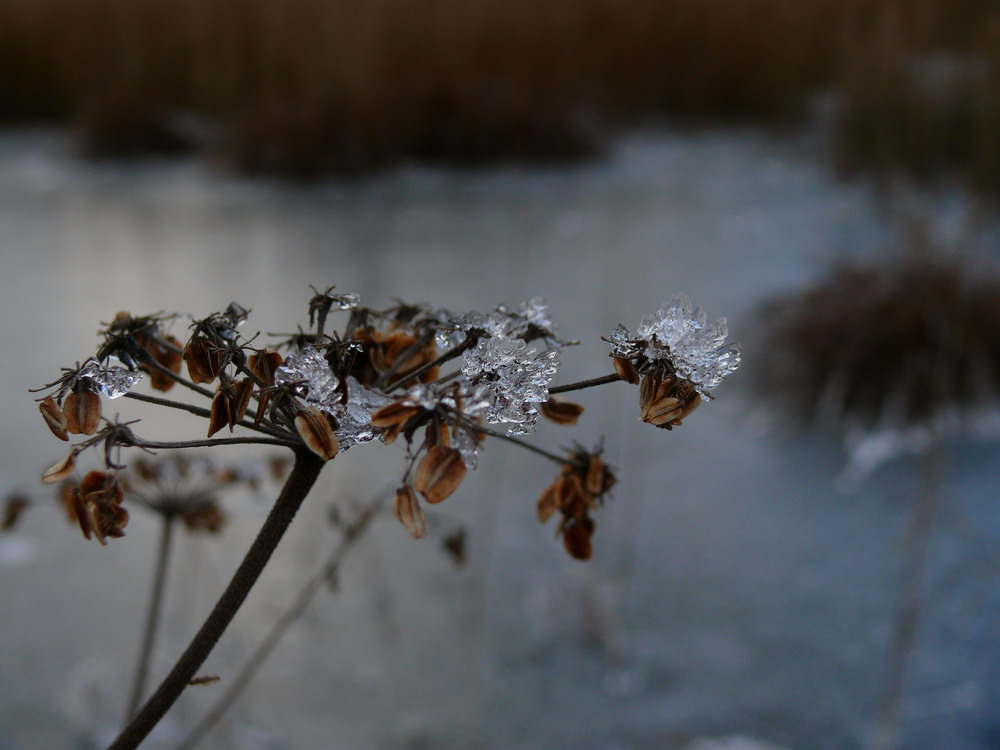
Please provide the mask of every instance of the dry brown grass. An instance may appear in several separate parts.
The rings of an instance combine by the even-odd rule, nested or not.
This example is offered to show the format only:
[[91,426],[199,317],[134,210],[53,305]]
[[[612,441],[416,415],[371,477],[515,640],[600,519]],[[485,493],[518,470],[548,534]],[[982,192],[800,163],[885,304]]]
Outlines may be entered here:
[[[977,43],[971,30],[984,28],[983,19],[998,14],[983,0],[725,0],[399,0],[0,0],[0,119],[76,118],[90,151],[142,151],[158,141],[149,122],[182,110],[218,125],[210,146],[244,169],[302,175],[364,170],[410,158],[468,162],[499,159],[569,158],[594,150],[608,131],[641,118],[666,115],[684,123],[746,119],[784,124],[803,116],[814,93],[842,83],[854,104],[845,120],[844,165],[874,158],[851,142],[886,140],[856,115],[897,83],[889,71],[902,62],[872,54],[873,43],[894,23],[904,40],[891,51],[920,49],[930,39],[965,52]],[[859,76],[852,71],[873,61],[883,73]],[[985,141],[998,136],[976,120]],[[999,93],[988,95],[994,114]]]

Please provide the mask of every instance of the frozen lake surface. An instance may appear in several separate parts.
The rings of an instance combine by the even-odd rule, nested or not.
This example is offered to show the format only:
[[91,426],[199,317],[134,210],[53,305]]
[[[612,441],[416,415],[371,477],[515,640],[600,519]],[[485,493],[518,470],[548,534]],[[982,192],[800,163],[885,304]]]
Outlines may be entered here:
[[[591,445],[604,435],[608,461],[621,470],[614,500],[599,513],[594,560],[572,562],[535,518],[535,498],[552,479],[548,463],[497,441],[486,446],[478,471],[440,508],[439,529],[468,528],[469,562],[456,569],[431,541],[413,542],[392,518],[381,521],[346,562],[337,594],[322,593],[204,747],[414,750],[426,748],[652,750],[683,748],[693,736],[743,734],[800,750],[859,748],[869,732],[893,611],[901,532],[915,491],[911,462],[892,462],[849,495],[834,488],[844,458],[829,438],[764,434],[739,372],[683,428],[668,433],[637,422],[637,391],[621,383],[580,395],[586,415],[573,432],[545,423],[534,440],[553,451],[575,438]],[[304,188],[229,178],[198,162],[93,167],[73,161],[60,135],[24,133],[0,136],[0,256],[3,296],[0,488],[38,490],[37,475],[63,455],[26,393],[93,352],[98,326],[120,310],[210,313],[235,300],[254,310],[247,328],[286,332],[305,319],[310,284],[359,293],[375,307],[397,297],[465,310],[544,296],[565,336],[584,342],[564,355],[563,383],[608,372],[604,336],[619,322],[631,327],[677,290],[730,323],[731,340],[750,338],[754,306],[769,295],[805,284],[834,258],[882,252],[893,232],[866,189],[833,180],[814,136],[775,140],[753,133],[635,136],[599,162],[569,168],[448,171],[408,168],[373,178]],[[57,512],[39,508],[12,536],[0,537],[0,625],[5,633],[0,681],[0,750],[102,747],[121,719],[158,532],[154,520],[135,510],[127,537],[104,548],[85,543]],[[952,445],[946,483],[947,515],[934,541],[925,621],[908,685],[904,724],[907,749],[985,750],[1000,747],[1000,593],[994,549],[1000,534],[996,443]],[[274,564],[203,671],[227,678],[337,541],[328,509],[391,494],[403,469],[402,450],[370,444],[337,458],[275,557]],[[155,669],[161,675],[208,609],[265,515],[266,496],[229,504],[232,522],[220,539],[180,537]],[[169,749],[210,703],[219,685],[190,690],[148,747]],[[190,423],[115,401],[143,436],[192,437]],[[744,347],[746,367],[768,353]]]

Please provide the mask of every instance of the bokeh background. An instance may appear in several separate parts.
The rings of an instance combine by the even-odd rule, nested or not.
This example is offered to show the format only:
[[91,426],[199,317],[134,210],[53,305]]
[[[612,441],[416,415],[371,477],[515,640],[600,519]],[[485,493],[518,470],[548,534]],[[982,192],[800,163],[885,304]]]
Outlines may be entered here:
[[[336,590],[322,591],[204,746],[223,749],[426,748],[655,750],[694,747],[870,748],[906,559],[904,536],[921,483],[920,461],[896,438],[883,453],[817,418],[792,429],[761,377],[767,301],[808,288],[834,263],[881,264],[927,249],[983,278],[995,277],[1000,234],[994,203],[1000,180],[1000,8],[987,0],[699,0],[464,3],[447,0],[129,0],[0,0],[0,276],[2,280],[0,492],[24,492],[37,501],[16,527],[0,537],[0,748],[101,748],[119,728],[133,670],[158,536],[157,519],[135,508],[127,537],[102,548],[81,538],[37,479],[65,450],[45,428],[28,392],[94,352],[100,325],[120,310],[208,315],[235,300],[253,311],[244,331],[285,332],[305,323],[311,284],[356,293],[375,308],[402,299],[467,311],[544,296],[565,337],[582,341],[564,354],[561,383],[608,373],[606,335],[620,322],[631,328],[676,291],[730,322],[730,339],[744,341],[744,367],[680,428],[669,433],[638,422],[637,390],[619,383],[578,394],[587,411],[576,429],[543,423],[533,440],[550,449],[602,440],[619,477],[614,500],[600,511],[592,561],[574,562],[535,517],[534,501],[553,476],[548,462],[495,440],[486,445],[478,469],[432,518],[432,538],[416,542],[387,514],[344,560]],[[990,388],[945,440],[940,503],[920,584],[922,610],[893,745],[918,750],[1000,748],[1000,521],[995,409]],[[331,517],[393,492],[405,464],[399,446],[355,447],[331,464],[251,599],[204,669],[223,681],[188,691],[147,746],[174,748],[339,539]],[[153,677],[167,669],[209,609],[265,515],[274,487],[227,498],[228,525],[218,537],[177,537]],[[205,424],[122,400],[110,404],[150,439],[200,437]],[[439,542],[458,528],[466,531],[467,561],[456,566]],[[261,466],[264,453],[231,449],[228,459]]]

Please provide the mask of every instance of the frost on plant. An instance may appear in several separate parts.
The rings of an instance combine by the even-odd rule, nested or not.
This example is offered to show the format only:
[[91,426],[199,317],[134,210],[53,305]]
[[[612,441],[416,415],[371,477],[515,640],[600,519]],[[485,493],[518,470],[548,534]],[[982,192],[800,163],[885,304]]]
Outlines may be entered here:
[[643,317],[639,324],[636,336],[632,337],[624,326],[619,325],[608,339],[612,344],[612,356],[631,360],[641,356],[652,366],[663,365],[691,383],[701,396],[709,399],[713,398],[712,391],[729,375],[737,370],[741,361],[739,345],[724,346],[728,331],[725,317],[708,324],[702,307],[693,307],[685,294],[676,294],[654,314]]
[[132,372],[125,368],[116,366],[108,367],[101,367],[97,362],[91,361],[80,370],[77,377],[81,380],[88,382],[97,391],[111,399],[119,398],[129,392],[141,379],[142,375],[137,372]]
[[511,435],[525,434],[534,431],[539,411],[534,405],[548,400],[548,385],[558,369],[559,355],[558,350],[547,350],[540,353],[528,348],[525,340],[492,337],[479,342],[476,348],[465,352],[462,373],[470,382],[486,382],[494,395],[494,403],[487,408],[485,414],[489,423],[513,423],[507,432]]

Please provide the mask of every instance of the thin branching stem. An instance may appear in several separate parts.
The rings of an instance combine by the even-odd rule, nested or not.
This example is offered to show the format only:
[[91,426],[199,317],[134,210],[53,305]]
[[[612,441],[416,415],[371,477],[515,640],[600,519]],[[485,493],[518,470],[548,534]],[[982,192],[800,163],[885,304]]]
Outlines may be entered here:
[[382,501],[377,501],[367,506],[357,520],[345,529],[342,537],[323,565],[311,576],[288,608],[284,611],[210,710],[174,750],[191,750],[216,724],[241,694],[279,643],[286,632],[301,616],[323,585],[334,579],[347,554],[361,537],[376,514]]
[[214,398],[213,392],[190,381],[161,364],[151,357],[144,360],[142,364],[156,370],[169,377],[179,384],[210,399]]
[[155,646],[156,634],[159,627],[163,596],[165,592],[175,518],[173,513],[160,513],[161,531],[153,577],[153,582],[142,641],[128,705],[124,719],[126,723],[135,715],[145,689],[152,653]]
[[504,434],[471,422],[466,421],[466,426],[470,429],[482,434],[497,438],[514,444],[520,447],[533,452],[561,465],[567,464],[566,458],[537,447],[529,443],[523,441],[515,437]]
[[470,348],[475,343],[475,339],[467,339],[463,343],[448,350],[435,359],[425,364],[411,372],[388,388],[385,392],[389,393],[407,383],[413,381],[432,369],[461,355],[465,350]]
[[898,590],[892,639],[887,656],[882,690],[877,706],[875,730],[871,746],[873,750],[895,750],[899,743],[899,730],[906,678],[915,648],[923,607],[923,591],[934,521],[941,503],[940,479],[942,458],[939,440],[935,435],[923,461],[923,482],[919,497],[913,507],[903,540],[901,574]]
[[552,395],[579,390],[615,382],[621,380],[620,376],[616,372],[608,375],[559,386],[550,387],[547,392]]
[[[129,398],[143,402],[180,410],[208,419],[211,419],[211,411],[202,407],[162,398],[128,391],[123,397]],[[254,426],[252,421],[245,419],[237,424],[249,429],[278,438],[284,437],[284,433],[280,430],[265,423],[260,426]]]
[[150,450],[161,450],[182,449],[223,445],[252,444],[270,445],[293,448],[301,445],[290,439],[247,437],[232,437],[228,438],[209,438],[200,440],[182,441],[147,441],[137,438],[127,444],[129,445]]
[[261,530],[214,608],[191,642],[162,683],[116,740],[109,746],[108,750],[135,750],[159,722],[188,685],[230,623],[256,582],[325,464],[317,455],[304,448],[299,448],[295,453],[295,462],[282,490]]
[[[379,376],[373,385],[378,389],[382,389],[392,378],[397,372],[402,365],[414,355],[422,350],[431,340],[434,336],[425,333],[419,336],[410,346],[397,356],[394,362],[384,371]],[[407,381],[414,376],[411,374],[402,379]],[[433,362],[429,364],[433,367]],[[428,365],[423,365],[420,369]]]

